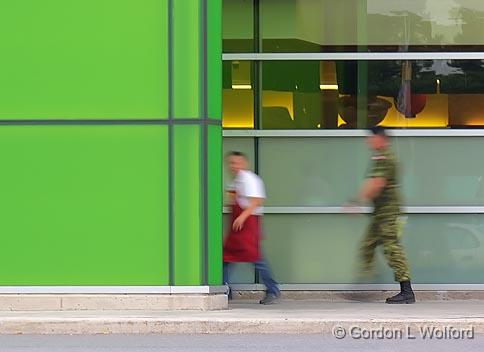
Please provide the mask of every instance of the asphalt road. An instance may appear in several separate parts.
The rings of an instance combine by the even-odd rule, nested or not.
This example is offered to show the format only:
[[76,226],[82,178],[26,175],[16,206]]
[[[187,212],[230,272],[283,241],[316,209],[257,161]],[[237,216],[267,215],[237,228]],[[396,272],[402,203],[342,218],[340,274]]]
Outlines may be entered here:
[[424,340],[420,338],[413,340],[357,340],[350,338],[339,340],[331,336],[307,335],[205,335],[201,336],[185,335],[167,335],[163,336],[145,335],[107,335],[85,336],[18,336],[0,336],[0,352],[7,352],[126,352],[148,352],[161,351],[174,352],[187,351],[220,352],[237,352],[248,351],[252,352],[285,351],[304,352],[327,351],[386,351],[396,351],[400,352],[409,351],[441,352],[452,351],[484,351],[484,336],[476,336],[472,339],[460,340]]

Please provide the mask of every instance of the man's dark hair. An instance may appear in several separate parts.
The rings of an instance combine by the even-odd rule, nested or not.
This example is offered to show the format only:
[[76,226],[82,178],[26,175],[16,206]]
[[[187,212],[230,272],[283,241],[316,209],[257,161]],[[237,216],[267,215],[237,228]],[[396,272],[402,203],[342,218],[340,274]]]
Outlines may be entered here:
[[388,136],[384,127],[380,126],[376,126],[369,128],[369,130],[373,135],[377,136],[381,136],[386,138]]
[[232,151],[228,153],[227,152],[227,157],[235,156],[238,157],[242,157],[246,159],[248,159],[246,155],[246,154],[243,153],[239,151]]

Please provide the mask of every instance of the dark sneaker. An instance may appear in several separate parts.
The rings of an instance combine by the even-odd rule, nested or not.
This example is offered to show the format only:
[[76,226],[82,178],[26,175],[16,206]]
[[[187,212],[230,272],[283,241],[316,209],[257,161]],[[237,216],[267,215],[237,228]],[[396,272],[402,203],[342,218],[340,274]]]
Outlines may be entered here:
[[271,293],[267,293],[263,299],[259,302],[260,304],[267,305],[277,303],[279,300],[280,296]]
[[225,293],[228,297],[228,299],[229,301],[233,299],[232,292],[232,290],[228,284],[225,284],[226,289]]

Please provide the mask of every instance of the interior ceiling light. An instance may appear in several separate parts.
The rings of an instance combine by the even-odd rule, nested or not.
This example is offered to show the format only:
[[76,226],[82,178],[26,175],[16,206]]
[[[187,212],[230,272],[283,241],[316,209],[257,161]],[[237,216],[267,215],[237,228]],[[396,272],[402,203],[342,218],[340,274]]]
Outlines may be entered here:
[[251,90],[252,88],[251,84],[232,84],[232,89],[236,89]]
[[336,84],[320,84],[320,90],[338,90],[338,85]]

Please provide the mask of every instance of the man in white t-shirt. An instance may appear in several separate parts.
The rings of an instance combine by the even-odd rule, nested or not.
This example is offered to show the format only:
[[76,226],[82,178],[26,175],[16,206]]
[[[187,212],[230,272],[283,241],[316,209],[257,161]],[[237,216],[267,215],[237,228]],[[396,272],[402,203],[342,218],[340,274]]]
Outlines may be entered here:
[[266,196],[263,183],[259,176],[247,169],[248,164],[246,156],[242,153],[238,152],[230,152],[227,158],[228,166],[234,178],[232,184],[227,189],[232,207],[232,220],[230,230],[224,242],[224,283],[228,285],[229,277],[229,267],[230,263],[241,262],[249,262],[254,263],[255,268],[266,287],[266,296],[259,302],[262,304],[270,304],[275,302],[280,297],[280,293],[277,282],[273,279],[272,274],[268,266],[264,260],[260,249],[261,227],[261,218],[263,214],[263,209],[262,205]]

